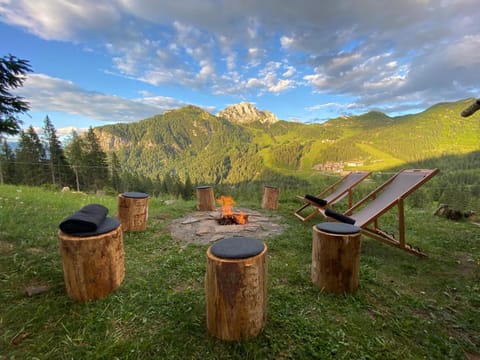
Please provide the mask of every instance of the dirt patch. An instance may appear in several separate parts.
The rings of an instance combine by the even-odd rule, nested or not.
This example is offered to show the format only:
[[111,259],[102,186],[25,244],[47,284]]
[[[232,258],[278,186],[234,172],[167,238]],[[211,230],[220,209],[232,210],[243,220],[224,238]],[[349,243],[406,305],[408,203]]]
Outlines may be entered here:
[[26,250],[29,254],[36,255],[42,255],[46,253],[47,252],[43,249],[39,248],[29,248]]
[[51,289],[51,285],[41,280],[33,280],[25,287],[24,291],[26,296],[30,297],[42,294],[47,292]]
[[11,252],[14,248],[14,245],[8,242],[0,240],[0,253],[7,253]]
[[455,254],[457,258],[457,262],[458,266],[457,266],[455,271],[467,278],[471,278],[473,276],[480,273],[480,258],[474,258],[472,254],[464,252],[456,252]]
[[260,240],[280,234],[284,231],[285,225],[279,223],[280,217],[275,215],[268,216],[252,210],[243,208],[239,208],[234,211],[240,211],[248,215],[248,224],[242,225],[220,225],[217,220],[220,218],[220,211],[198,211],[184,217],[173,220],[170,226],[170,231],[173,238],[180,241],[188,243],[193,243],[201,245],[207,245],[221,239],[233,236],[239,236],[252,237]]
[[466,353],[465,352],[465,356],[467,360],[480,360],[480,354]]

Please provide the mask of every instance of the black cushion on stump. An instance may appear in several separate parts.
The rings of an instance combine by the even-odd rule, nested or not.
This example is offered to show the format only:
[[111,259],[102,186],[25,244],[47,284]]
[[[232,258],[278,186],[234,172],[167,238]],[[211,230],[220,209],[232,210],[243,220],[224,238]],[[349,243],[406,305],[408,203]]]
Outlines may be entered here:
[[113,217],[106,217],[103,222],[99,225],[95,231],[89,232],[83,232],[69,233],[69,235],[80,237],[86,237],[95,236],[107,233],[118,228],[119,227],[121,223],[117,218]]
[[59,226],[62,232],[70,234],[80,232],[91,232],[96,231],[99,226],[104,220],[108,213],[108,209],[104,206],[100,204],[90,204],[85,206],[73,214],[69,216],[62,221]]
[[122,193],[122,196],[128,198],[147,198],[149,195],[145,193],[141,192],[126,192]]
[[212,186],[207,185],[203,185],[201,186],[197,186],[196,189],[205,189],[212,188]]
[[90,204],[85,206],[73,214],[64,219],[60,224],[59,227],[61,231],[67,234],[80,237],[85,237],[103,234],[111,231],[115,229],[120,225],[120,221],[118,219],[111,217],[107,217],[108,209],[104,206],[100,204]]
[[242,237],[236,236],[221,240],[212,245],[210,249],[212,254],[220,258],[229,259],[237,259],[248,258],[259,254],[264,250],[264,246],[263,242],[253,238],[247,237]]
[[327,233],[343,235],[347,235],[359,233],[362,230],[358,227],[350,224],[333,222],[322,222],[324,223],[317,224],[316,227],[319,230]]

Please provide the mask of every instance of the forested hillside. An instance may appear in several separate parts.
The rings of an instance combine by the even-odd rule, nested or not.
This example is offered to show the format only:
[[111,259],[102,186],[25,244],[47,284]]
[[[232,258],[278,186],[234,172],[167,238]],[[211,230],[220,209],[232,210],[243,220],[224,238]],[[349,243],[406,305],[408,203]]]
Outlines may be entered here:
[[100,142],[106,151],[115,151],[125,171],[136,173],[154,179],[162,177],[171,172],[183,180],[189,175],[194,182],[206,181],[215,183],[240,180],[251,177],[262,170],[262,164],[261,159],[258,155],[258,146],[254,142],[254,135],[244,127],[233,124],[225,119],[216,117],[196,107],[189,106],[179,110],[173,111],[132,124],[119,124],[102,127],[96,129]]
[[319,170],[336,172],[355,168],[383,170],[449,155],[466,155],[480,149],[480,114],[464,119],[459,114],[469,101],[465,100],[454,103],[439,104],[419,114],[391,118],[380,112],[370,112],[364,115],[338,118],[321,124],[306,124],[284,121],[269,123],[256,122],[245,124],[236,123],[222,117],[215,116],[197,107],[189,106],[131,124],[118,124],[94,128],[105,152],[115,152],[125,171],[131,172],[153,179],[161,178],[167,174],[174,174],[183,180],[188,176],[196,183],[235,183],[263,178],[263,174],[275,172],[281,175],[309,176]]

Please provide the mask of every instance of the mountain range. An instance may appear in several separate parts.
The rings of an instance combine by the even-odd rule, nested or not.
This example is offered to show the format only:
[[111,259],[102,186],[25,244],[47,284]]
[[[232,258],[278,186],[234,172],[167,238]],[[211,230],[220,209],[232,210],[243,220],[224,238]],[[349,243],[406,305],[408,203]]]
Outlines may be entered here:
[[356,168],[375,170],[383,170],[449,155],[464,155],[480,150],[480,113],[467,118],[460,117],[460,112],[474,100],[466,99],[457,102],[439,103],[420,113],[395,117],[390,117],[381,112],[373,111],[357,116],[344,116],[316,124],[307,124],[281,120],[269,111],[256,109],[252,104],[244,103],[230,106],[215,115],[194,106],[187,106],[132,123],[108,125],[94,128],[102,147],[107,153],[115,152],[125,170],[154,179],[173,173],[183,179],[188,176],[196,183],[230,183],[260,179],[267,173],[276,173],[306,177],[318,171],[328,171],[339,172]]

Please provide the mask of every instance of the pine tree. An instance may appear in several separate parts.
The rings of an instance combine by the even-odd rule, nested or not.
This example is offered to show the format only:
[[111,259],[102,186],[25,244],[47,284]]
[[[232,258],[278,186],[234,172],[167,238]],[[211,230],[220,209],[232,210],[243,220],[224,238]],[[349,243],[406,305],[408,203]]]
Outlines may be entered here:
[[191,180],[189,175],[187,173],[187,178],[186,178],[184,186],[183,185],[182,198],[185,200],[191,200],[193,196],[194,190],[194,188]]
[[37,134],[31,125],[26,131],[20,131],[20,143],[16,153],[17,169],[16,173],[18,182],[22,184],[31,185],[39,185],[44,183],[46,179],[45,165],[46,161],[45,150]]
[[15,178],[15,155],[13,151],[10,147],[5,139],[3,139],[0,152],[0,184],[9,183],[13,183]]
[[120,175],[122,170],[120,162],[115,152],[112,152],[110,160],[111,178],[111,183],[113,188],[118,192],[123,192],[121,177]]
[[68,160],[72,167],[75,175],[78,192],[81,187],[90,190],[99,190],[109,183],[109,171],[106,153],[101,148],[97,137],[91,126],[85,136],[79,136],[74,130],[72,133],[72,138],[65,149]]
[[23,82],[25,81],[25,74],[32,71],[28,61],[23,59],[19,59],[11,54],[0,58],[0,136],[4,133],[14,135],[19,133],[21,121],[18,119],[17,114],[24,113],[29,110],[29,104],[21,97],[12,95],[9,90],[23,86]]
[[170,173],[166,173],[163,179],[162,186],[163,192],[166,194],[175,195],[175,185],[174,180],[171,174]]
[[108,182],[108,170],[107,155],[101,148],[97,137],[92,127],[90,127],[84,139],[84,166],[90,170],[86,173],[87,185],[95,190],[102,189]]
[[45,119],[43,131],[44,135],[45,147],[47,151],[47,157],[50,170],[51,180],[53,184],[67,184],[72,178],[72,174],[70,170],[69,165],[64,153],[61,143],[57,136],[55,128],[47,115]]
[[84,149],[83,151],[84,144],[82,139],[74,129],[71,134],[71,138],[65,150],[66,155],[75,175],[76,190],[80,192],[81,184],[83,187],[84,181],[83,181],[85,170],[83,166],[84,160]]

